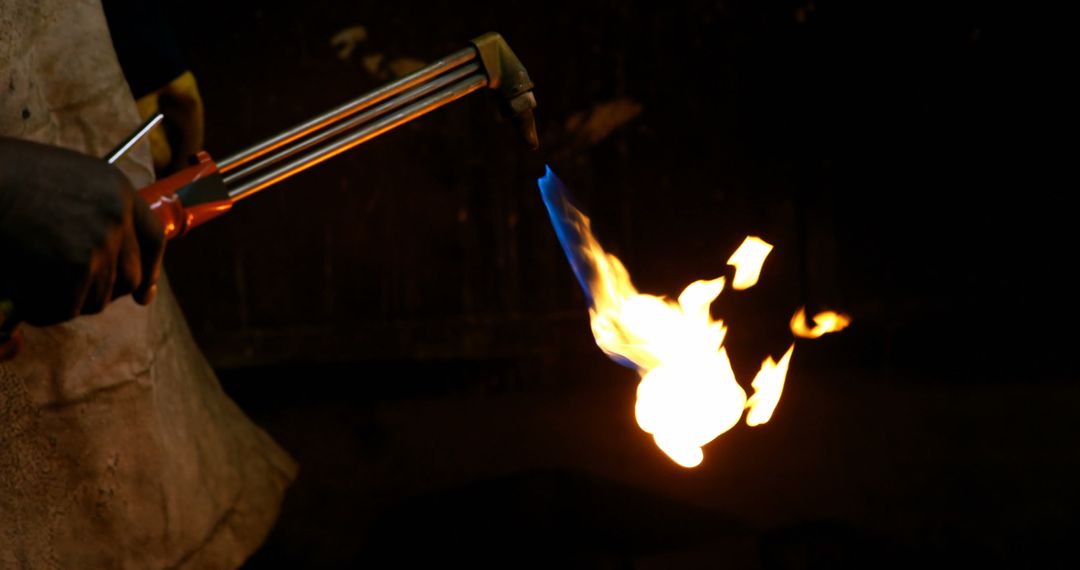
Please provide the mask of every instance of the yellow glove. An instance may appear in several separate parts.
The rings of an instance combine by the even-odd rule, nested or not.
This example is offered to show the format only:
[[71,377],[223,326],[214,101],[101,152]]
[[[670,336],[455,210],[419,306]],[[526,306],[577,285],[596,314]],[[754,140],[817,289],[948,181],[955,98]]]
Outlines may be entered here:
[[204,147],[204,108],[195,77],[190,71],[186,71],[163,87],[137,100],[138,111],[144,120],[160,112],[165,116],[164,122],[148,134],[155,168],[159,176],[173,172],[188,165],[188,160]]

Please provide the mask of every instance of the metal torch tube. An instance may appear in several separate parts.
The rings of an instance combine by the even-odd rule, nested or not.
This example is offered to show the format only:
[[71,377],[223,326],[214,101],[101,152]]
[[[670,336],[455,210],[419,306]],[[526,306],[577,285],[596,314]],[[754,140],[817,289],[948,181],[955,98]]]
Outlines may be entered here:
[[332,124],[327,128],[295,140],[290,144],[267,154],[237,170],[233,170],[223,177],[226,186],[233,186],[243,179],[250,177],[293,155],[357,128],[379,117],[415,101],[435,91],[481,70],[479,64],[470,63],[425,83],[368,110]]
[[413,73],[324,113],[268,139],[217,162],[220,172],[225,173],[297,139],[361,111],[369,107],[470,61],[477,57],[476,48],[468,47],[443,58]]
[[398,110],[340,139],[309,152],[263,174],[244,182],[236,187],[229,190],[229,198],[235,202],[253,194],[290,176],[322,162],[412,120],[484,87],[489,82],[485,74],[479,73],[459,81],[407,107]]
[[164,114],[158,113],[148,119],[132,134],[106,155],[105,159],[108,164],[114,164],[128,152],[164,118]]

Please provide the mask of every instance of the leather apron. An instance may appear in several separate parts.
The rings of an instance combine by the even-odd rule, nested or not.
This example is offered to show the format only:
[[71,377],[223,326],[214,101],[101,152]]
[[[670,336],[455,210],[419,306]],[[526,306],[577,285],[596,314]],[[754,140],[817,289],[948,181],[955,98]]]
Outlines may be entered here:
[[[48,328],[24,327],[25,347],[17,357],[0,365],[0,568],[67,569],[236,568],[260,545],[275,520],[285,488],[295,476],[296,464],[224,394],[213,372],[194,343],[164,276],[152,305],[141,308],[128,297],[117,300],[100,313]],[[102,156],[140,123],[129,89],[116,60],[99,0],[0,0],[0,135],[28,139]],[[143,144],[122,161],[121,167],[138,189],[153,180],[148,147]]]

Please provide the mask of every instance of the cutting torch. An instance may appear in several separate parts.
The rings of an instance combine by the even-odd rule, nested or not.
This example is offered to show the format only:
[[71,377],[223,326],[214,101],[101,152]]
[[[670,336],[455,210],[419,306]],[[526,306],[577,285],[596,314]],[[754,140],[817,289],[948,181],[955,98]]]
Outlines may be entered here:
[[[525,68],[499,34],[487,33],[471,41],[468,46],[388,84],[360,96],[219,161],[203,150],[191,159],[191,165],[138,191],[161,224],[166,240],[178,238],[197,227],[228,212],[234,204],[285,179],[472,93],[486,88],[496,93],[501,105],[514,121],[529,147],[535,149],[539,145],[533,110],[536,106],[532,83]],[[9,300],[0,299],[0,358],[10,357],[18,348],[17,309]],[[111,163],[117,161],[161,120],[159,115],[150,119],[105,157]]]

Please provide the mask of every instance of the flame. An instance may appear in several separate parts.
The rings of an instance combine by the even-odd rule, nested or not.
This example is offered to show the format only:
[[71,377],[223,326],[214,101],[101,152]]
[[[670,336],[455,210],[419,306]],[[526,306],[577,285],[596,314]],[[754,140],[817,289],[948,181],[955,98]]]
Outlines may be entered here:
[[[618,258],[605,252],[591,231],[590,220],[570,202],[568,190],[549,168],[538,184],[558,237],[588,300],[592,332],[598,346],[615,361],[637,370],[640,377],[634,414],[641,429],[652,435],[656,445],[678,464],[688,468],[698,466],[704,458],[702,447],[736,425],[747,408],[747,424],[754,426],[767,422],[778,404],[794,348],[794,343],[778,362],[766,358],[752,383],[755,392],[749,399],[735,377],[723,343],[726,331],[722,320],[713,320],[709,308],[725,287],[725,279],[699,280],[687,286],[675,301],[637,291],[626,268]],[[763,262],[773,247],[757,237],[749,236],[727,262],[735,267],[734,288],[743,290],[757,282]]]
[[733,289],[738,290],[748,289],[757,283],[761,269],[766,257],[772,250],[773,246],[755,236],[748,236],[736,251],[732,255],[726,264],[735,266],[736,270],[732,285]]
[[748,411],[746,421],[751,427],[763,424],[769,421],[779,401],[783,388],[789,364],[794,348],[794,342],[778,363],[773,361],[771,357],[766,358],[752,383],[755,393],[747,402]]
[[849,325],[851,321],[850,316],[830,311],[820,312],[811,319],[815,323],[812,329],[806,323],[805,307],[801,307],[793,316],[790,325],[791,330],[794,335],[801,338],[818,338],[828,333],[841,331]]

